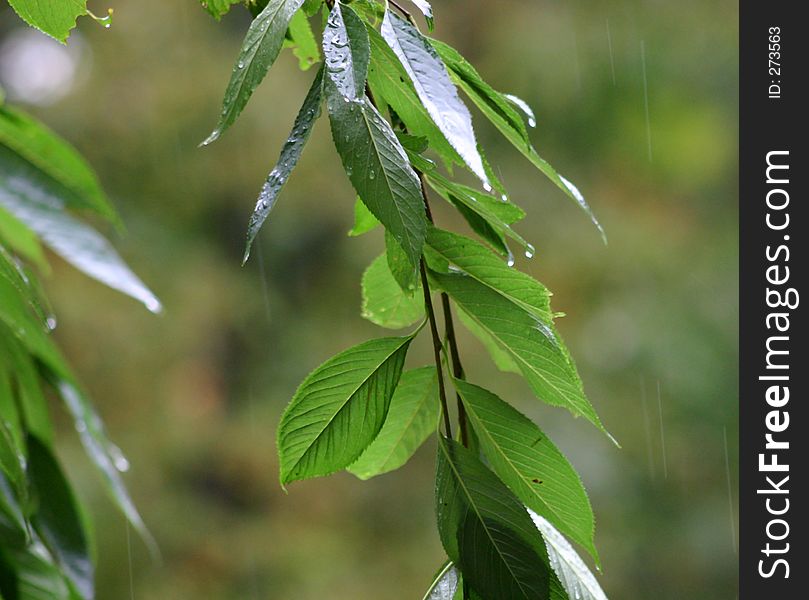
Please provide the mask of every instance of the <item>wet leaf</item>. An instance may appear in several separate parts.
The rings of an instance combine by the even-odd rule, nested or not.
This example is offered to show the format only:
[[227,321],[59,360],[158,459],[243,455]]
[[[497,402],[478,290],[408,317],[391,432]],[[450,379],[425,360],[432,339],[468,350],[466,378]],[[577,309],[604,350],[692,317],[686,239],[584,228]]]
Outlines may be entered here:
[[251,248],[257,234],[274,206],[283,187],[296,165],[309,138],[315,122],[320,115],[323,95],[323,67],[318,71],[296,118],[290,135],[283,146],[277,163],[268,176],[261,190],[253,212],[248,223],[246,247],[243,258],[243,264],[248,260]]
[[419,99],[436,125],[473,173],[486,185],[490,185],[477,145],[470,113],[459,97],[456,87],[451,80],[441,59],[427,39],[422,36],[415,27],[388,9],[382,24],[381,33],[383,38],[395,53],[413,85]]
[[323,48],[326,72],[339,94],[349,101],[359,101],[364,99],[370,54],[368,35],[365,25],[353,10],[339,2],[335,2],[326,24],[323,34]]
[[304,0],[270,0],[266,6],[252,22],[245,37],[224,96],[222,110],[218,124],[202,145],[207,145],[218,139],[225,129],[233,124],[246,105],[255,89],[263,79],[277,57],[282,47],[289,24],[294,14],[302,4]]
[[424,597],[423,600],[453,600],[458,589],[460,581],[460,574],[452,562],[448,562],[437,574]]
[[347,467],[356,460],[375,438],[383,425],[392,396],[400,378],[405,357],[413,336],[371,340],[342,352],[315,369],[302,383],[282,416],[278,431],[278,445],[281,469],[280,480],[283,486],[292,481],[327,475]]
[[9,0],[9,4],[26,23],[63,43],[65,42],[76,23],[77,18],[87,14],[86,0]]

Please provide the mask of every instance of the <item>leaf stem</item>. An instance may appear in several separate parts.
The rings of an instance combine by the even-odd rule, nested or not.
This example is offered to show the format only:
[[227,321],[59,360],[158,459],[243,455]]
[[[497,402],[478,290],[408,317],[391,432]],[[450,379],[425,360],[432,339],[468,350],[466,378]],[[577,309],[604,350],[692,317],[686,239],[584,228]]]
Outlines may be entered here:
[[441,356],[442,346],[438,330],[428,282],[424,259],[420,259],[420,271],[424,295],[425,309],[428,315],[433,345],[434,357],[437,372],[439,388],[439,395],[442,408],[443,418],[447,437],[452,439],[451,426],[444,382],[443,371]]
[[[464,379],[464,371],[461,362],[455,333],[454,324],[449,298],[446,292],[442,292],[441,297],[445,326],[445,335],[449,349],[453,375],[457,379]],[[456,394],[456,398],[461,441],[464,446],[468,447],[468,437],[466,412],[460,394]]]

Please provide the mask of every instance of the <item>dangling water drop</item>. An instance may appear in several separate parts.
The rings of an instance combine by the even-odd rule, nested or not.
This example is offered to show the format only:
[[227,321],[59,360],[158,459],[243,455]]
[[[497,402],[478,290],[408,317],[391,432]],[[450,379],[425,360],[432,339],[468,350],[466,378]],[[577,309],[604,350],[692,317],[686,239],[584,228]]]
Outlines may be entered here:
[[534,246],[529,244],[526,248],[525,251],[525,257],[529,259],[533,258],[535,254],[535,250]]
[[485,182],[484,184],[483,182],[483,188],[486,192],[490,192],[492,191],[492,187],[489,183]]

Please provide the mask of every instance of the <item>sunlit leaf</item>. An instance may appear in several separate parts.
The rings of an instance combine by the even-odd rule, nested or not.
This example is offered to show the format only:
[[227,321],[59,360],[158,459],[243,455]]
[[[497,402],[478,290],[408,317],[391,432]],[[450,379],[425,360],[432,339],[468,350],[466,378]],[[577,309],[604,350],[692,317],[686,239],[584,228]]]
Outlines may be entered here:
[[219,138],[223,131],[233,124],[246,105],[255,89],[263,79],[277,57],[282,47],[291,18],[302,4],[304,0],[270,0],[266,6],[252,22],[245,37],[224,96],[222,110],[218,124],[202,145],[207,145]]
[[564,407],[574,415],[584,417],[603,430],[603,426],[589,401],[585,397],[581,381],[563,344],[552,327],[501,293],[466,274],[446,274],[432,273],[432,280],[451,296],[453,300],[511,356],[537,397],[550,405]]
[[380,223],[378,219],[373,215],[361,199],[357,197],[354,208],[354,224],[352,228],[348,233],[349,236],[354,237],[362,235],[376,228]]
[[302,383],[282,416],[278,431],[278,444],[282,485],[292,481],[330,474],[347,467],[357,459],[378,434],[384,423],[392,396],[399,380],[407,351],[413,336],[371,340],[342,352],[315,369]]
[[217,20],[220,20],[224,15],[228,13],[232,5],[238,4],[242,2],[242,0],[200,0],[201,6],[212,16]]
[[424,16],[428,26],[429,30],[432,31],[434,27],[434,22],[433,11],[430,3],[426,0],[411,0],[414,5],[421,11]]
[[524,504],[546,518],[597,557],[597,553],[593,542],[594,518],[587,495],[575,470],[547,436],[525,416],[489,391],[461,380],[456,380],[455,384],[477,435],[481,447],[493,470]]
[[365,25],[353,10],[339,2],[335,2],[326,24],[323,34],[323,48],[326,73],[340,95],[351,101],[362,101],[365,97],[365,90],[370,54],[368,35]]
[[405,464],[431,433],[436,432],[439,415],[437,372],[435,367],[424,367],[403,373],[391,400],[386,420],[377,437],[358,459],[347,469],[361,479],[365,479],[395,470]]
[[529,509],[528,511],[535,525],[542,534],[545,541],[550,562],[553,569],[570,599],[585,600],[607,600],[607,597],[593,574],[563,535],[546,519]]
[[456,87],[452,82],[442,61],[427,39],[423,37],[415,27],[389,10],[385,14],[381,29],[383,38],[395,53],[413,85],[418,97],[433,121],[475,175],[486,185],[490,185],[478,150],[470,113],[459,97]]
[[290,135],[282,147],[278,161],[263,185],[248,225],[246,246],[243,258],[243,264],[249,257],[251,248],[257,234],[274,206],[283,187],[296,165],[309,138],[315,122],[320,115],[323,95],[323,69],[321,68],[317,73],[297,116]]
[[398,329],[411,325],[421,319],[424,315],[424,302],[422,294],[408,293],[403,291],[391,273],[386,255],[381,255],[367,268],[362,278],[362,316],[372,322],[380,326],[393,329]]
[[466,582],[484,598],[496,598],[500,600],[529,600],[546,599],[550,597],[552,574],[548,565],[542,540],[523,506],[497,477],[482,464],[475,454],[454,441],[441,438],[439,443],[436,492],[438,527],[442,543],[449,557],[460,569]]
[[425,210],[419,180],[407,161],[407,156],[389,125],[368,101],[347,101],[327,79],[326,90],[333,138],[345,170],[360,197],[374,215],[398,241],[413,266],[417,265],[421,255],[426,225]]
[[65,42],[76,23],[77,18],[87,14],[86,0],[9,0],[9,4],[26,23],[63,43]]
[[520,368],[512,357],[497,341],[487,330],[482,327],[470,316],[462,309],[456,306],[458,315],[461,322],[484,346],[493,362],[501,371],[519,374],[521,373]]
[[49,268],[41,246],[37,237],[27,226],[22,223],[0,205],[0,242],[4,243],[15,253],[19,256],[34,263],[41,271],[48,272]]
[[315,38],[310,24],[304,11],[300,10],[294,14],[290,22],[287,35],[290,39],[293,53],[299,60],[299,67],[303,70],[307,70],[321,60],[319,46]]

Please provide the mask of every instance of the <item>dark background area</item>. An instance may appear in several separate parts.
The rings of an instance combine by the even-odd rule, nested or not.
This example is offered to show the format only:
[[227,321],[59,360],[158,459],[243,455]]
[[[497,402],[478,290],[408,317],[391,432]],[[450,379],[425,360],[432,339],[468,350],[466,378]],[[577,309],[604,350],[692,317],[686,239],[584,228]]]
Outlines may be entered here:
[[[380,232],[348,239],[354,197],[322,119],[260,237],[259,250],[244,269],[240,267],[245,227],[260,185],[276,158],[314,72],[300,73],[292,53],[284,52],[236,125],[211,147],[196,148],[215,124],[221,97],[249,18],[240,7],[217,24],[193,0],[111,0],[91,6],[97,14],[112,5],[116,19],[108,31],[83,18],[65,50],[24,26],[9,9],[0,9],[0,81],[10,99],[43,119],[87,155],[128,226],[116,246],[166,305],[156,318],[131,301],[90,281],[56,259],[46,284],[58,318],[57,336],[132,465],[127,482],[164,555],[156,564],[111,506],[59,407],[61,457],[92,513],[98,548],[98,598],[419,599],[444,556],[435,529],[433,511],[434,444],[430,442],[400,471],[363,483],[346,474],[291,485],[286,495],[277,483],[275,430],[281,411],[304,375],[330,355],[384,331],[359,318],[361,272],[384,247]],[[612,599],[733,599],[737,593],[737,218],[738,18],[736,2],[588,1],[435,1],[436,35],[458,47],[495,87],[528,100],[538,115],[533,137],[539,152],[582,190],[608,232],[607,247],[581,212],[475,114],[478,135],[512,196],[529,214],[518,230],[538,247],[536,258],[517,263],[554,291],[554,308],[568,315],[559,322],[594,405],[623,448],[618,449],[590,425],[538,403],[518,376],[498,373],[474,338],[462,332],[461,346],[469,379],[485,383],[540,423],[580,471],[594,507],[605,591]],[[428,340],[419,338],[407,362],[411,367],[430,363]],[[434,199],[439,224],[464,231],[458,218]]]

